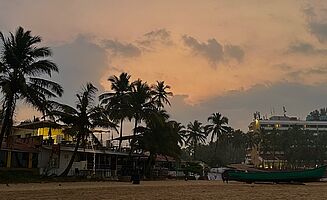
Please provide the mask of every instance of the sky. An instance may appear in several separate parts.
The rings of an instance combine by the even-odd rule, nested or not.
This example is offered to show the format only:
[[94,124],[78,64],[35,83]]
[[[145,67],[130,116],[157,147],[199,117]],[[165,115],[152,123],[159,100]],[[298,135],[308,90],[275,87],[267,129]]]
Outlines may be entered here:
[[[247,126],[252,120],[254,112],[259,111],[264,116],[283,113],[284,105],[288,115],[304,118],[312,110],[327,106],[327,1],[319,0],[208,0],[204,1],[194,0],[99,0],[95,1],[81,0],[23,0],[0,0],[0,31],[4,33],[13,32],[19,25],[43,38],[42,45],[49,46],[53,51],[53,61],[59,65],[60,73],[51,77],[63,85],[66,94],[59,101],[74,105],[74,94],[87,82],[93,82],[99,89],[99,93],[110,90],[110,85],[107,80],[109,76],[118,75],[122,72],[129,72],[134,80],[140,78],[152,85],[157,80],[163,80],[170,86],[174,96],[171,100],[172,106],[167,109],[173,118],[185,124],[196,119],[205,124],[212,113],[219,112],[229,118],[230,126],[247,131]],[[18,106],[16,120],[30,118],[38,113],[25,106]]]

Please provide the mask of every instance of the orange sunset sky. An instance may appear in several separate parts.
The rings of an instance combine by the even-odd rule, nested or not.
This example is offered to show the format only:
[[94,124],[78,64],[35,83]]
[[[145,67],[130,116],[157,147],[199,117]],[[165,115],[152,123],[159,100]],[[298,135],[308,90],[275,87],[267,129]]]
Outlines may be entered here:
[[[110,75],[117,75],[123,71],[131,74],[133,79],[141,78],[151,84],[158,80],[163,80],[170,85],[175,96],[171,99],[172,107],[168,109],[172,117],[184,123],[197,119],[205,123],[208,116],[214,112],[220,112],[229,118],[232,126],[246,131],[254,112],[258,111],[269,117],[273,111],[277,114],[282,114],[282,107],[286,106],[287,114],[304,118],[311,110],[327,106],[327,1],[319,0],[191,0],[98,0],[94,1],[82,0],[23,0],[0,0],[0,31],[7,33],[21,26],[43,37],[43,44],[53,48],[53,60],[59,65],[60,73],[52,78],[62,84],[65,90],[65,95],[60,101],[73,104],[75,92],[79,90],[82,84],[91,81],[97,85],[101,92],[110,89],[107,79]],[[33,117],[38,114],[30,108],[22,105],[17,109],[16,119],[19,120]]]

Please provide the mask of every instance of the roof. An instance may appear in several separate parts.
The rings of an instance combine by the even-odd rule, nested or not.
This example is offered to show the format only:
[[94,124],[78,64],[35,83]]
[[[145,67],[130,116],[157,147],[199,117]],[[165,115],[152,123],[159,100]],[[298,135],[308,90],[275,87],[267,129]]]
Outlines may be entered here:
[[49,127],[54,128],[61,128],[65,126],[63,125],[61,125],[53,121],[47,120],[42,120],[44,121],[39,121],[27,123],[22,123],[16,126],[17,128],[34,129]]
[[120,137],[115,138],[112,140],[128,140],[133,139],[134,136],[132,135],[126,135],[128,136],[124,136],[120,138]]
[[36,147],[41,144],[35,140],[39,140],[39,137],[32,137],[30,138],[16,138],[12,141],[10,142],[9,140],[7,143],[7,140],[2,142],[2,148],[0,149],[6,150],[11,149],[9,150],[24,152],[30,152],[35,153],[39,152],[39,149]]
[[[87,148],[80,148],[79,147],[78,152],[92,153],[101,154],[116,155],[127,156],[130,154],[128,153],[122,152],[118,152],[106,149],[95,149],[95,150]],[[74,145],[60,145],[60,151],[64,151],[73,152],[75,147]],[[52,150],[52,146],[42,146],[43,149]],[[141,156],[138,154],[132,154],[135,156]]]
[[175,162],[176,161],[173,157],[161,155],[157,155],[156,157],[156,161],[160,161],[164,162],[168,161],[169,162]]

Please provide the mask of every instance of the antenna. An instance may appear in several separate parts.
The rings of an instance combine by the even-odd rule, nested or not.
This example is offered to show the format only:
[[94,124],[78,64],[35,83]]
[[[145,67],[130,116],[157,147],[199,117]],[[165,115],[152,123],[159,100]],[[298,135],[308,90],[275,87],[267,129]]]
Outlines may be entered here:
[[286,109],[284,105],[283,108],[284,117],[286,117]]

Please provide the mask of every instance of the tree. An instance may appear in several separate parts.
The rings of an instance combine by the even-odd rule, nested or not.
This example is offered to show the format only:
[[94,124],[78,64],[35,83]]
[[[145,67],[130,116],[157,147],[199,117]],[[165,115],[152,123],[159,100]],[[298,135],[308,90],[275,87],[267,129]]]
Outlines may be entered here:
[[132,87],[130,81],[130,75],[126,73],[122,73],[118,76],[120,77],[115,76],[111,76],[108,80],[111,84],[111,86],[112,92],[108,92],[100,95],[99,98],[101,105],[105,105],[106,110],[109,112],[109,115],[111,119],[120,121],[120,127],[119,138],[120,136],[119,145],[119,151],[121,148],[123,132],[123,123],[126,118],[131,118],[130,105],[130,95]]
[[111,128],[116,129],[116,124],[110,121],[107,117],[103,108],[98,106],[93,106],[94,97],[97,90],[91,83],[87,83],[80,93],[76,94],[77,100],[76,108],[70,107],[72,106],[52,102],[51,107],[52,111],[51,112],[52,115],[58,117],[58,119],[68,125],[68,128],[65,129],[64,132],[70,134],[76,138],[76,142],[73,154],[65,170],[60,176],[67,176],[71,168],[76,156],[79,147],[82,140],[85,141],[89,134],[92,134],[92,129],[96,127]]
[[146,175],[151,176],[151,170],[157,155],[170,156],[176,158],[178,158],[181,152],[180,146],[178,145],[180,138],[180,134],[174,130],[175,121],[168,121],[167,115],[165,114],[162,115],[162,112],[158,111],[158,112],[151,114],[153,115],[157,115],[150,118],[145,122],[146,126],[139,126],[136,128],[136,132],[139,133],[136,137],[136,148],[149,152],[149,156],[147,161],[146,170]]
[[187,126],[187,132],[185,136],[186,136],[186,143],[190,145],[191,145],[192,150],[193,154],[193,159],[195,160],[196,149],[199,144],[201,143],[205,143],[206,137],[207,139],[207,135],[204,131],[204,126],[203,128],[202,123],[196,120],[192,123],[191,121]]
[[223,116],[218,112],[217,113],[213,113],[212,115],[208,117],[208,122],[212,123],[209,125],[207,125],[209,132],[211,132],[211,141],[212,143],[214,139],[216,136],[216,140],[219,140],[223,138],[225,133],[225,136],[231,129],[228,125],[227,127],[228,122],[228,118]]
[[183,146],[186,142],[186,137],[187,129],[186,131],[185,126],[180,123],[176,121],[172,121],[168,122],[171,124],[172,131],[176,132],[174,133],[179,136],[178,138],[178,142],[180,146]]
[[131,112],[134,119],[134,128],[136,128],[138,124],[139,123],[148,116],[152,114],[153,111],[154,113],[155,108],[153,103],[151,100],[151,91],[149,86],[146,82],[142,82],[142,80],[138,79],[132,83],[132,91],[130,94],[131,98],[130,99],[130,112]]
[[165,85],[164,81],[157,81],[155,85],[152,85],[152,89],[151,93],[152,97],[152,101],[154,102],[158,109],[160,109],[164,108],[164,104],[171,105],[170,102],[168,98],[171,96],[173,96],[173,93],[166,90],[170,89],[170,87],[169,85]]
[[41,41],[41,36],[32,36],[30,31],[26,31],[20,26],[15,33],[16,34],[10,33],[10,36],[6,38],[2,32],[0,32],[0,37],[3,44],[0,57],[0,87],[4,97],[2,108],[3,109],[2,124],[0,135],[0,148],[4,137],[10,134],[13,123],[13,117],[15,110],[17,100],[22,100],[40,111],[45,112],[47,99],[63,95],[63,88],[58,84],[49,80],[42,78],[45,74],[51,78],[52,72],[58,72],[58,68],[56,64],[47,58],[52,54],[50,49],[47,47],[38,47],[38,45]]

